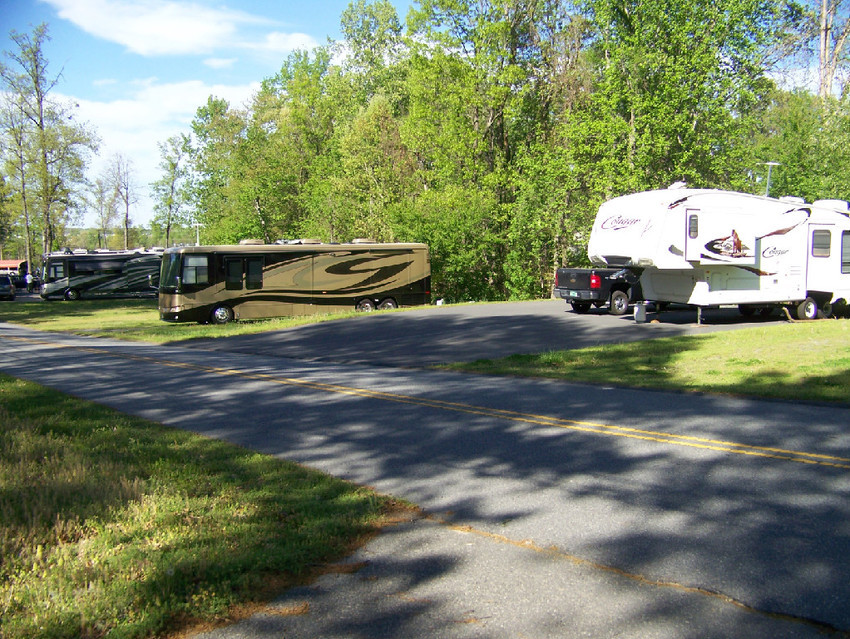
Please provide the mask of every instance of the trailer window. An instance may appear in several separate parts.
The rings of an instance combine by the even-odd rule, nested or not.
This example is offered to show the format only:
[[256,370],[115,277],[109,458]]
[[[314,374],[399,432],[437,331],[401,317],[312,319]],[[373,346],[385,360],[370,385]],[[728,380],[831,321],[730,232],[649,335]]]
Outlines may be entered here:
[[690,214],[688,220],[688,237],[695,240],[698,236],[698,214]]
[[812,237],[812,257],[830,257],[831,232],[827,230],[814,230]]
[[850,273],[850,231],[842,231],[841,272],[844,274]]

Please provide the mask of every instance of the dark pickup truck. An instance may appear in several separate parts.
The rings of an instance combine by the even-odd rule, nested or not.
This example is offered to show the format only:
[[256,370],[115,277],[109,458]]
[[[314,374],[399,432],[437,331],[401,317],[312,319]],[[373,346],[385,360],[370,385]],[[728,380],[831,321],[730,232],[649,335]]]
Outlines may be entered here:
[[554,293],[568,302],[575,313],[587,313],[592,306],[601,307],[608,303],[608,312],[613,315],[622,315],[627,313],[630,303],[643,300],[638,275],[627,269],[606,268],[577,269],[573,268],[557,268]]

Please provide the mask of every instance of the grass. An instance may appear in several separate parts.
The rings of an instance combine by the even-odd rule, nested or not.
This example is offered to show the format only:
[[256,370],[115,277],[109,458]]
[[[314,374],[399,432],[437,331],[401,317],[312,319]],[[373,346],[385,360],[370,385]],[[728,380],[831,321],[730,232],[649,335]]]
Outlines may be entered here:
[[226,325],[201,325],[194,323],[167,323],[159,320],[156,299],[127,299],[123,300],[81,300],[72,302],[60,301],[18,301],[0,306],[0,321],[15,323],[46,331],[67,332],[80,335],[99,337],[113,337],[126,340],[164,343],[203,338],[217,338],[276,330],[312,323],[353,317],[357,315],[356,311],[278,318],[264,320],[232,322]]
[[127,639],[159,635],[201,621],[214,622],[230,618],[241,608],[307,579],[318,566],[342,558],[404,506],[371,491],[304,468],[227,444],[117,413],[104,407],[64,396],[34,384],[0,375],[0,637],[4,639],[121,637]]
[[533,376],[591,383],[655,389],[693,391],[796,400],[850,403],[850,320],[824,320],[808,322],[762,324],[758,326],[697,336],[662,338],[632,343],[528,355],[514,355],[501,359],[448,365],[444,368],[483,374]]

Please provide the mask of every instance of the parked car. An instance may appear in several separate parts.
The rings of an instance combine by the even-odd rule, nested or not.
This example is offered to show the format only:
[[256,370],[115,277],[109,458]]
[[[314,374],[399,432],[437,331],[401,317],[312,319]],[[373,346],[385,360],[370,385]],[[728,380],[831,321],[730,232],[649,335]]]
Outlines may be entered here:
[[0,275],[0,299],[15,300],[16,289],[9,275]]

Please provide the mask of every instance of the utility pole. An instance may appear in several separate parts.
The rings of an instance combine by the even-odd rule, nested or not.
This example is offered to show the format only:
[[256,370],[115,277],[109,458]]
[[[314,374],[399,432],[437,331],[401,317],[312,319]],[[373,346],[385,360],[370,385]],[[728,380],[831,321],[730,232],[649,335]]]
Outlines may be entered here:
[[767,197],[769,197],[770,189],[771,178],[772,168],[775,166],[780,166],[781,164],[777,162],[769,161],[764,163],[768,168],[767,181],[765,195]]

